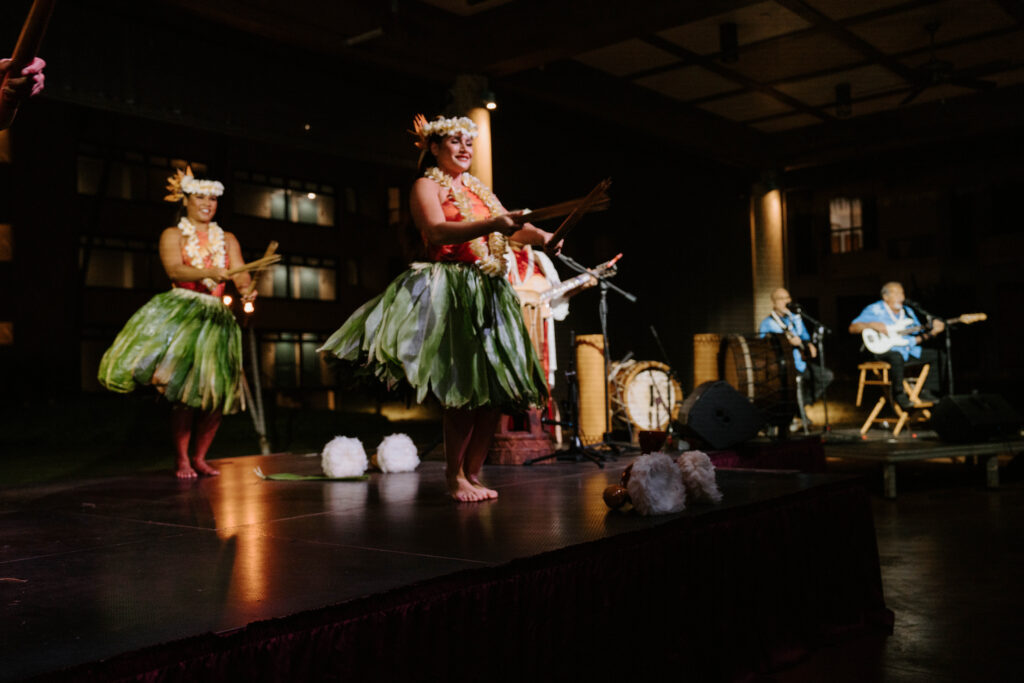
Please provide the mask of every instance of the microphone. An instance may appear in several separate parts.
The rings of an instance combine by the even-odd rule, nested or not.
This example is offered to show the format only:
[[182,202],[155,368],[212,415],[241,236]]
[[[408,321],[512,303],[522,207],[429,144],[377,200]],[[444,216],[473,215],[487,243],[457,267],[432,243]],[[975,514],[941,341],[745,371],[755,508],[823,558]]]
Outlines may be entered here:
[[922,306],[917,302],[913,300],[909,299],[905,299],[904,304],[909,306],[917,311],[929,319],[937,318],[929,312]]
[[802,315],[802,307],[799,303],[793,302],[789,305],[790,310],[798,315]]

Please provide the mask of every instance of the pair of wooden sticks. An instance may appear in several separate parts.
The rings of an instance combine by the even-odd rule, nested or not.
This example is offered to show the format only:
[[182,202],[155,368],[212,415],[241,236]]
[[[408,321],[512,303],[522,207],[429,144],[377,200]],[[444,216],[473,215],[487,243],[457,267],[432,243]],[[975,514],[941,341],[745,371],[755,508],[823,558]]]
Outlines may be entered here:
[[281,256],[275,253],[279,245],[276,241],[271,241],[268,246],[263,257],[228,270],[228,275],[231,276],[243,272],[254,271],[250,285],[242,295],[246,296],[252,293],[255,289],[259,276],[265,269],[281,260]]
[[544,250],[552,252],[586,213],[603,210],[610,206],[610,199],[607,194],[612,179],[605,179],[600,182],[584,197],[553,205],[529,212],[530,221],[540,221],[563,216],[567,217],[556,230]]

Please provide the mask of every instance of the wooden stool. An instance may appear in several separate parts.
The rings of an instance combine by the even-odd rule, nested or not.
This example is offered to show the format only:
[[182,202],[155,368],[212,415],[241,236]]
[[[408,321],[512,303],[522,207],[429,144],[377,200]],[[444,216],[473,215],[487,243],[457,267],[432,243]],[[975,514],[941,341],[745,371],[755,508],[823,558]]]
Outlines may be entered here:
[[[862,403],[863,392],[865,385],[878,385],[888,388],[890,384],[889,373],[891,366],[888,362],[882,361],[870,361],[857,365],[860,371],[858,389],[857,393],[856,406],[860,407]],[[866,377],[869,370],[872,374],[871,378]]]
[[[883,395],[879,398],[860,430],[863,436],[875,422],[889,422],[890,418],[879,418],[878,416],[887,401],[891,402],[897,417],[896,424],[893,430],[893,435],[897,437],[909,420],[913,419],[922,421],[931,418],[929,409],[934,403],[919,400],[919,395],[923,388],[926,379],[930,371],[930,364],[923,364],[918,376],[914,378],[904,379],[903,386],[912,404],[912,409],[905,410],[891,397],[891,389],[887,385]],[[883,367],[878,368],[887,380],[890,364],[883,362],[870,362],[863,364],[859,367],[875,364]],[[858,405],[860,405],[861,391],[864,384],[882,384],[880,380],[863,380],[866,369],[861,370],[862,383],[858,391]]]

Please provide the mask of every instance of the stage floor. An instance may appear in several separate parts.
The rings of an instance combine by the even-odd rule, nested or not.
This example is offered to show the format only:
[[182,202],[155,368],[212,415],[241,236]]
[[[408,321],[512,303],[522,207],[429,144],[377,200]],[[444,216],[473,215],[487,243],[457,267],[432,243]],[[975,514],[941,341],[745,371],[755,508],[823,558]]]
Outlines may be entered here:
[[283,454],[216,461],[223,475],[180,484],[168,472],[0,491],[0,661],[0,680],[16,680],[203,633],[226,633],[255,622],[337,604],[464,570],[498,565],[565,547],[649,529],[683,517],[697,517],[780,499],[844,481],[846,475],[780,473],[720,470],[717,477],[725,498],[719,506],[694,506],[679,515],[646,518],[607,510],[600,492],[616,480],[631,458],[621,458],[600,469],[587,462],[526,467],[488,466],[483,474],[500,493],[500,500],[456,505],[444,493],[443,463],[426,460],[414,474],[372,474],[368,482],[277,482],[260,480],[252,471],[258,466],[266,472],[319,473],[319,457]]

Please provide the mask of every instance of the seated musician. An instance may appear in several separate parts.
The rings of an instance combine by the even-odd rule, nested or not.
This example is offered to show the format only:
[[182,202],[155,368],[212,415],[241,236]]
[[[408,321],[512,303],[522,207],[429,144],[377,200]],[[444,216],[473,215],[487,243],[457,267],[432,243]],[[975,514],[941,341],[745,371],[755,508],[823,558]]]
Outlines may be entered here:
[[[940,375],[945,370],[941,354],[937,349],[924,347],[922,343],[942,333],[946,325],[941,319],[932,319],[929,325],[922,325],[913,309],[904,306],[905,296],[903,286],[898,282],[887,282],[881,289],[882,299],[868,306],[854,319],[849,327],[849,333],[861,335],[866,329],[872,329],[883,335],[889,335],[894,345],[886,352],[873,354],[877,360],[888,362],[891,366],[890,375],[893,399],[905,410],[913,406],[903,387],[904,367],[929,363],[931,368],[919,397],[923,401],[936,401],[941,386]],[[905,334],[900,334],[895,328],[904,327]]]
[[761,337],[771,334],[783,334],[793,347],[794,367],[798,374],[800,419],[807,420],[803,406],[814,402],[823,395],[826,387],[831,383],[833,375],[830,370],[821,368],[817,363],[807,361],[818,358],[818,349],[812,341],[801,316],[790,311],[789,306],[792,301],[790,294],[785,288],[778,288],[771,293],[772,312],[760,323],[758,332]]

